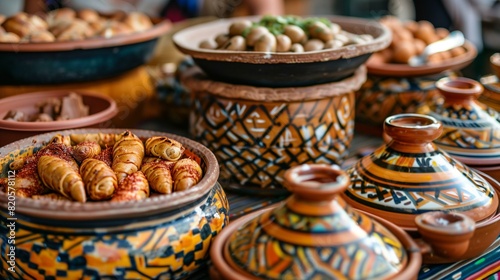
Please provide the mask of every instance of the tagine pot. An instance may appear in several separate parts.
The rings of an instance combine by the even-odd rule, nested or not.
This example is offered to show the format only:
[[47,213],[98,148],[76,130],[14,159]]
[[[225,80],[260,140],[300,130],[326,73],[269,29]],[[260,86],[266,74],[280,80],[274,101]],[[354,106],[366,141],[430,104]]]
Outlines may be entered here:
[[289,168],[296,165],[312,163],[341,164],[347,156],[349,147],[354,134],[354,93],[366,79],[366,67],[359,67],[352,76],[339,81],[311,86],[275,88],[232,84],[211,80],[195,68],[183,78],[183,83],[192,93],[193,107],[190,117],[190,134],[193,139],[205,145],[215,153],[221,167],[220,179],[226,189],[259,195],[281,195],[290,193],[283,186],[283,174]]
[[[485,172],[494,176],[496,175],[490,171],[500,168],[500,116],[498,112],[492,108],[485,105],[477,100],[483,92],[483,86],[478,81],[462,77],[451,79],[442,79],[436,82],[436,87],[444,98],[436,102],[428,104],[419,109],[419,112],[426,114],[435,118],[439,121],[443,123],[443,132],[434,142],[454,158],[471,167]],[[495,179],[500,179],[497,175]]]
[[[443,125],[433,117],[419,114],[402,114],[388,117],[383,125],[387,143],[379,147],[371,154],[364,157],[347,170],[351,183],[342,196],[352,206],[389,220],[416,238],[428,240],[430,236],[424,236],[421,223],[417,218],[421,213],[461,214],[475,222],[475,230],[465,251],[459,256],[442,257],[433,253],[425,254],[423,261],[427,263],[438,263],[451,262],[474,257],[480,254],[493,242],[500,233],[500,217],[498,192],[500,191],[500,184],[492,178],[461,163],[439,148],[433,142],[443,132]],[[444,236],[443,241],[450,238]]]
[[[206,267],[209,249],[214,238],[229,222],[229,205],[225,194],[221,186],[217,181],[219,170],[215,156],[206,147],[192,140],[168,133],[140,130],[130,130],[136,135],[144,139],[153,136],[167,136],[178,141],[200,158],[204,176],[198,184],[187,190],[164,195],[157,194],[140,201],[115,202],[107,201],[82,203],[78,202],[46,199],[39,200],[9,195],[0,189],[0,243],[2,263],[0,269],[0,279],[183,279]],[[16,176],[8,167],[14,158],[25,155],[30,155],[46,143],[57,133],[65,135],[87,133],[121,133],[125,129],[78,129],[47,133],[17,141],[0,148],[0,178]],[[10,257],[10,252],[15,252],[14,260]]]

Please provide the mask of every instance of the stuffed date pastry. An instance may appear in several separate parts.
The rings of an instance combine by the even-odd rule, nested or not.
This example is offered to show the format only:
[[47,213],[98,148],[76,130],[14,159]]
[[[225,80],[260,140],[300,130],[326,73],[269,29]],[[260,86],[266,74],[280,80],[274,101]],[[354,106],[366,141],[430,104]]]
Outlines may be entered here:
[[92,200],[104,200],[108,199],[112,197],[118,185],[116,176],[112,169],[105,163],[99,160],[91,158],[88,158],[83,161],[80,167],[80,173],[84,182],[85,187],[87,196]]
[[147,179],[151,188],[155,191],[163,194],[167,194],[171,193],[173,189],[173,185],[171,173],[171,168],[174,163],[170,162],[162,161],[156,162],[149,162],[142,165],[141,170],[143,172]]
[[81,162],[88,158],[92,158],[96,156],[101,153],[101,146],[96,142],[88,141],[84,141],[80,143],[74,146],[73,145],[72,154],[76,161]]
[[135,135],[131,131],[126,131],[122,133],[120,138],[113,147],[113,157],[112,168],[116,175],[119,183],[123,181],[127,175],[131,174],[139,170],[143,160],[144,156],[144,146],[142,141]]
[[126,201],[141,200],[149,197],[149,185],[147,180],[145,176],[141,171],[138,171],[128,175],[118,187],[111,201],[117,202],[122,201]]
[[145,143],[146,155],[160,157],[166,160],[173,161],[177,161],[182,155],[185,149],[182,144],[175,140],[169,138],[165,136],[155,136],[147,139]]
[[200,165],[195,161],[189,158],[185,158],[176,162],[172,170],[172,176],[174,183],[173,182],[174,187],[174,191],[180,191],[188,189],[198,183],[202,176],[202,171]]
[[38,165],[38,174],[42,182],[50,189],[76,201],[82,202],[86,202],[86,195],[83,181],[77,169],[75,170],[72,164],[67,160],[51,155],[44,155],[39,158]]

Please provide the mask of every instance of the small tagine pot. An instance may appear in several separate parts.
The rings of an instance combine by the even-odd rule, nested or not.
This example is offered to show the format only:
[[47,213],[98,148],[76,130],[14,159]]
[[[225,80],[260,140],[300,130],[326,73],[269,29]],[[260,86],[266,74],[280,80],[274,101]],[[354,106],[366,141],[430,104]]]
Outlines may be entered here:
[[190,133],[193,138],[206,146],[215,153],[221,167],[220,179],[224,182],[224,187],[236,191],[261,195],[281,195],[289,193],[282,185],[284,172],[292,166],[311,163],[341,164],[347,156],[349,147],[354,134],[354,93],[366,79],[366,69],[362,66],[351,76],[339,81],[311,86],[276,88],[231,84],[208,79],[205,75],[195,68],[183,78],[183,83],[190,89],[194,105],[190,117]]
[[421,263],[419,248],[410,236],[390,222],[356,210],[349,206],[340,196],[349,184],[349,179],[346,173],[335,166],[322,164],[308,164],[293,167],[285,172],[284,185],[293,193],[286,201],[277,205],[245,216],[234,221],[218,235],[209,251],[213,265],[211,272],[212,279],[402,279],[416,279]]
[[[498,193],[500,189],[499,183],[487,175],[477,172],[458,161],[436,146],[433,141],[439,137],[443,130],[443,125],[433,117],[417,114],[401,114],[387,118],[384,125],[384,133],[389,141],[377,149],[371,154],[362,158],[346,172],[350,175],[351,184],[343,194],[343,198],[354,207],[391,221],[417,238],[430,239],[424,232],[418,215],[424,213],[455,213],[466,216],[475,222],[476,227],[467,249],[458,256],[440,257],[433,253],[424,255],[424,262],[434,263],[441,262],[450,262],[477,256],[489,246],[500,233],[500,217]],[[443,237],[444,241],[450,237]]]
[[496,111],[500,111],[500,53],[494,53],[490,58],[490,65],[494,73],[494,74],[487,75],[483,77],[481,77],[480,81],[484,88],[483,93],[478,97],[478,101],[496,110]]
[[500,168],[500,116],[497,111],[477,101],[477,98],[483,93],[483,87],[479,82],[467,78],[462,77],[453,79],[441,79],[435,84],[443,98],[437,102],[427,104],[418,110],[420,112],[426,114],[435,118],[439,121],[443,123],[443,133],[434,142],[441,148],[447,152],[456,159],[473,168],[481,170],[488,173],[492,170]]

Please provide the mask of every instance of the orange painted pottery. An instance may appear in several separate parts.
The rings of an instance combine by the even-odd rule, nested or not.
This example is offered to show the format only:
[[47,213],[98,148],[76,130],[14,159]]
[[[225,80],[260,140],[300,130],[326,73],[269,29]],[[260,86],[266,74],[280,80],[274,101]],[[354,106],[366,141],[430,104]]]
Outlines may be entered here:
[[210,254],[213,265],[210,275],[216,279],[395,279],[416,279],[421,263],[420,249],[408,234],[391,223],[363,212],[355,210],[339,196],[349,184],[349,177],[345,172],[334,166],[322,164],[307,164],[293,167],[285,173],[285,186],[293,193],[287,200],[271,208],[252,213],[233,222],[219,234],[210,250]]
[[230,84],[211,80],[195,69],[184,77],[183,82],[190,90],[194,104],[190,117],[190,134],[197,141],[205,145],[216,154],[221,168],[220,179],[230,183],[223,183],[224,187],[243,192],[249,192],[255,194],[285,194],[289,192],[282,185],[284,171],[292,166],[309,163],[341,164],[348,154],[348,149],[354,134],[354,91],[358,89],[366,79],[366,68],[360,67],[353,76],[340,81],[312,86],[284,88],[272,88]]
[[443,133],[438,137],[434,141],[437,145],[459,161],[468,165],[500,165],[500,130],[499,113],[486,105],[480,103],[476,100],[483,91],[482,85],[478,81],[463,77],[450,79],[446,78],[436,82],[436,86],[443,98],[437,102],[431,103],[419,108],[419,112],[433,117],[443,123]]
[[[139,137],[167,136],[178,141],[200,158],[204,175],[198,184],[187,190],[164,195],[157,194],[140,201],[116,202],[107,201],[82,203],[78,202],[46,199],[37,200],[9,195],[0,189],[0,254],[1,260],[0,279],[184,279],[206,265],[210,245],[213,239],[228,223],[228,201],[222,188],[217,181],[219,170],[215,156],[203,145],[182,137],[166,133],[142,130],[130,130]],[[45,144],[57,133],[65,135],[84,133],[121,133],[124,129],[79,129],[48,133],[20,140],[0,148],[0,178],[16,176],[8,167],[15,157],[31,154]]]
[[420,214],[438,211],[446,213],[459,213],[475,221],[476,229],[466,251],[460,256],[442,258],[430,253],[424,256],[424,262],[448,262],[476,256],[489,246],[500,233],[500,220],[498,196],[500,189],[499,183],[493,179],[468,167],[450,156],[432,142],[442,134],[443,125],[433,117],[417,114],[401,114],[387,118],[383,130],[390,142],[381,146],[371,154],[362,158],[346,172],[350,175],[351,184],[343,194],[343,198],[354,207],[387,219],[416,236],[419,226],[414,219]]
[[491,107],[497,111],[500,111],[500,53],[494,53],[490,58],[490,65],[494,73],[495,74],[488,75],[481,77],[480,81],[484,88],[483,93],[479,96],[478,100],[486,105]]

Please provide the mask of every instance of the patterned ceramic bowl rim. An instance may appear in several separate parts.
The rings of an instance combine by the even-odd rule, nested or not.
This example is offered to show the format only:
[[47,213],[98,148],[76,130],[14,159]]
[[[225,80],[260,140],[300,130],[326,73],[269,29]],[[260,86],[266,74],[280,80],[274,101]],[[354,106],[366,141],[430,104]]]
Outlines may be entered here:
[[0,52],[54,52],[63,51],[95,49],[102,48],[129,45],[148,41],[164,34],[171,28],[171,21],[164,20],[157,23],[151,28],[141,32],[137,32],[130,34],[108,38],[91,38],[83,40],[51,42],[33,43],[0,43]]
[[[259,20],[261,16],[251,16],[249,17],[239,17],[228,19],[222,19],[207,23],[201,24],[186,28],[174,34],[173,39],[175,45],[184,53],[190,55],[195,58],[218,61],[234,62],[258,64],[273,64],[282,63],[286,64],[299,63],[321,62],[339,59],[343,58],[346,59],[374,52],[383,49],[388,46],[391,40],[392,34],[388,28],[374,20],[370,20],[350,17],[336,16],[330,16],[329,19],[338,24],[347,31],[354,30],[367,30],[363,32],[371,34],[376,34],[374,40],[366,43],[345,46],[338,49],[331,49],[299,53],[283,53],[273,52],[272,54],[268,52],[215,50],[198,48],[198,44],[204,39],[213,39],[218,33],[227,31],[231,23],[246,19],[255,22]],[[200,38],[198,34],[203,34],[204,38]],[[196,41],[191,37],[196,34]]]
[[[140,137],[166,136],[181,142],[185,147],[199,156],[205,166],[203,177],[198,184],[187,190],[166,195],[156,195],[141,201],[113,202],[91,202],[83,203],[67,201],[35,200],[29,198],[15,197],[16,213],[28,215],[34,217],[41,217],[50,219],[73,220],[89,220],[104,219],[127,218],[150,215],[171,210],[177,210],[190,203],[194,202],[208,192],[216,184],[219,174],[219,166],[214,154],[207,148],[201,144],[187,138],[167,133],[145,130],[131,129],[129,130]],[[5,157],[8,153],[34,145],[39,146],[45,141],[49,140],[54,135],[58,133],[66,135],[74,133],[120,133],[127,129],[74,129],[47,133],[23,139],[12,143],[0,148],[0,158]],[[0,189],[0,203],[2,209],[7,207],[8,196]]]

